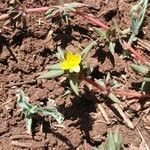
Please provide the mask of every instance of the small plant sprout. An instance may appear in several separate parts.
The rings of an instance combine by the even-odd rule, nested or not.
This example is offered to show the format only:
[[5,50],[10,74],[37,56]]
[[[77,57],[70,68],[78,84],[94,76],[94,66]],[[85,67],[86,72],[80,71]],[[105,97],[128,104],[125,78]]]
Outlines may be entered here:
[[137,40],[137,39],[136,35],[137,36],[139,32],[139,31],[144,19],[147,7],[148,7],[148,1],[150,0],[140,0],[139,3],[138,3],[134,6],[132,8],[130,14],[132,21],[132,33],[129,39],[128,43],[131,44],[133,44],[131,43]]
[[26,124],[27,132],[30,134],[32,134],[32,130],[33,118],[34,117],[38,114],[41,114],[45,116],[50,116],[54,117],[56,121],[60,124],[62,124],[62,123],[64,119],[64,117],[58,112],[56,108],[53,107],[49,108],[43,108],[37,105],[34,105],[30,103],[27,100],[29,99],[25,96],[25,92],[24,94],[23,90],[18,90],[17,97],[18,97],[17,101],[17,105],[18,104],[22,111],[25,115]]
[[117,98],[113,92],[110,91],[121,86],[121,84],[120,84],[115,80],[111,80],[110,73],[108,73],[105,79],[101,80],[103,79],[97,80],[96,78],[95,81],[98,85],[104,89],[105,89],[105,92],[103,93],[107,92],[107,94],[106,94],[113,102],[120,103],[121,101]]
[[64,1],[62,0],[60,0],[60,5],[58,6],[54,6],[49,9],[45,14],[47,20],[49,20],[54,19],[56,24],[60,25],[63,19],[68,25],[71,18],[70,13],[72,12],[76,12],[77,7],[78,8],[80,8],[87,5],[80,3],[73,2],[75,3],[64,3]]
[[115,80],[111,80],[110,73],[108,73],[106,77],[107,78],[97,80],[96,78],[95,81],[95,82],[87,78],[83,80],[87,81],[86,82],[91,84],[92,86],[93,84],[93,88],[94,88],[100,92],[102,94],[109,97],[112,101],[116,103],[120,103],[121,102],[117,97],[114,91],[115,90],[121,86],[121,84],[120,84]]
[[[20,0],[16,0],[9,3],[12,5],[12,6],[8,8],[8,18],[5,22],[4,24],[7,25],[9,24],[13,26],[15,28],[13,29],[20,27],[24,29],[25,27],[26,29],[26,18],[27,14],[26,13],[26,8],[18,1]],[[16,7],[14,7],[18,4],[21,8],[20,10]]]
[[49,78],[51,79],[60,76],[64,74],[67,74],[69,78],[69,82],[72,89],[77,95],[79,94],[78,91],[78,80],[79,76],[85,74],[85,70],[90,70],[89,66],[86,63],[85,59],[90,50],[92,49],[95,44],[95,42],[91,42],[86,48],[81,51],[81,53],[77,54],[74,53],[70,51],[63,51],[59,48],[58,50],[57,57],[60,61],[58,64],[54,64],[54,65],[47,66],[48,71],[41,74],[42,75],[37,78],[49,79]]
[[103,46],[107,46],[109,49],[110,53],[114,56],[116,43],[115,44],[116,40],[119,40],[122,45],[122,38],[127,37],[127,34],[131,33],[130,32],[130,28],[124,29],[122,32],[119,28],[116,22],[114,21],[111,23],[113,24],[112,27],[105,31],[99,28],[95,27],[92,28],[98,36],[98,37],[97,41],[98,45]]
[[146,65],[148,66],[144,65],[132,64],[131,66],[133,70],[144,77],[143,80],[142,84],[141,89],[143,92],[148,92],[146,93],[150,92],[150,66]]
[[93,149],[94,150],[121,150],[122,149],[123,139],[121,134],[119,133],[117,132],[119,131],[115,131],[113,134],[113,132],[109,132],[107,135],[107,139],[106,143],[103,144],[98,147]]

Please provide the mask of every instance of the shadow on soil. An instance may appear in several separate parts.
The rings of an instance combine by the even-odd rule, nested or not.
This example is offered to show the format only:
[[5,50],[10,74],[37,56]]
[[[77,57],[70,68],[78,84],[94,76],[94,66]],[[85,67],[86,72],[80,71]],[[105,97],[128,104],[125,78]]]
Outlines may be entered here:
[[96,106],[97,100],[95,96],[88,90],[86,90],[85,94],[83,94],[79,97],[74,98],[72,101],[72,103],[73,103],[71,107],[64,108],[60,108],[66,111],[65,112],[64,115],[66,120],[70,120],[74,121],[75,120],[79,120],[77,121],[72,123],[68,126],[72,126],[76,128],[79,128],[80,130],[83,134],[82,138],[84,142],[84,138],[88,144],[89,143],[92,146],[96,146],[100,145],[101,141],[95,141],[91,138],[90,133],[91,130],[93,130],[93,128],[92,126],[94,122],[94,120],[89,113],[96,112]]

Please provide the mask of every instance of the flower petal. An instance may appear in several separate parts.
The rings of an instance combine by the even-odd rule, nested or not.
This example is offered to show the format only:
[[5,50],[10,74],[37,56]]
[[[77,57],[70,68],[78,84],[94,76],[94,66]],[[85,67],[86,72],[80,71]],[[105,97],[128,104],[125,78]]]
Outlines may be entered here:
[[62,70],[66,70],[70,68],[70,67],[67,60],[64,60],[64,61],[60,63],[60,66]]
[[69,70],[70,72],[74,72],[79,73],[80,71],[80,66],[78,65],[74,67]]
[[78,54],[74,54],[71,52],[67,52],[66,55],[66,59],[62,62],[60,64],[61,69],[64,70],[69,70],[71,72],[80,72],[80,66],[79,65],[81,61],[81,56]]
[[78,66],[81,61],[81,56],[78,54],[74,55],[74,59],[73,57],[75,64],[78,64]]
[[72,52],[67,52],[66,56],[66,60],[69,61],[73,59],[74,57]]

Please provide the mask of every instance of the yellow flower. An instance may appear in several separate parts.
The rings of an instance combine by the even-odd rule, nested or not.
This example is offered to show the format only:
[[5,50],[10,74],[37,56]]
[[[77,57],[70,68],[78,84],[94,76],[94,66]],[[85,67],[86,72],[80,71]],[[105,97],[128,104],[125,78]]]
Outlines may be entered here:
[[69,72],[80,72],[80,66],[79,65],[81,61],[81,56],[78,54],[74,54],[71,52],[67,52],[66,57],[66,59],[62,62],[60,64],[61,69],[64,70],[69,70]]

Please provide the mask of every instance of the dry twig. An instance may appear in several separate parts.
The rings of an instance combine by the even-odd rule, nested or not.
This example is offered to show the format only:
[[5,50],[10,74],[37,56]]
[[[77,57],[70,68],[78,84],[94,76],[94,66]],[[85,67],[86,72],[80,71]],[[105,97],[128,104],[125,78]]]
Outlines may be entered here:
[[98,103],[98,107],[102,114],[107,123],[110,124],[110,122],[106,112],[100,103],[99,105]]
[[134,125],[133,124],[130,120],[125,114],[121,108],[117,103],[114,103],[114,106],[115,108],[119,113],[123,119],[125,123],[129,128],[134,129]]

